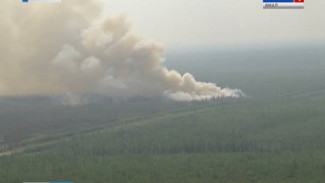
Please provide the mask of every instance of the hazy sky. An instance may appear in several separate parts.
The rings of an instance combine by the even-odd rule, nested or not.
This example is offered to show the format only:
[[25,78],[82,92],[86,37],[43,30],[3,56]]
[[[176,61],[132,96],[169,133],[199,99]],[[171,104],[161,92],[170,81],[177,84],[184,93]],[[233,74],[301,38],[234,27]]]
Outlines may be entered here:
[[165,44],[167,48],[221,46],[225,47],[240,46],[260,46],[265,45],[302,44],[325,43],[325,0],[307,0],[305,3],[305,9],[282,10],[262,10],[262,0],[160,0],[109,0],[106,4],[106,13],[113,14],[125,13],[133,24],[133,30],[149,38]]

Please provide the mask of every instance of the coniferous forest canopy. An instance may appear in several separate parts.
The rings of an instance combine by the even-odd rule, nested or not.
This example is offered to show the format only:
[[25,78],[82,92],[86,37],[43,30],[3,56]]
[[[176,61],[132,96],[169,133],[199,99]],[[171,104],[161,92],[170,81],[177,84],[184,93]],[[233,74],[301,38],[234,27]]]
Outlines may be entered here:
[[241,89],[247,97],[237,98],[222,98],[209,101],[175,102],[164,98],[134,97],[123,100],[94,95],[85,96],[90,102],[79,105],[61,105],[54,96],[0,97],[0,183],[15,183],[27,181],[72,181],[78,183],[141,183],[146,182],[177,183],[212,182],[235,183],[239,182],[248,183],[256,182],[263,183],[320,183],[325,181],[325,57],[324,48],[305,47],[286,50],[271,50],[219,51],[213,50],[166,53],[167,60],[165,64],[169,68],[192,73],[201,81],[213,82],[220,86]]

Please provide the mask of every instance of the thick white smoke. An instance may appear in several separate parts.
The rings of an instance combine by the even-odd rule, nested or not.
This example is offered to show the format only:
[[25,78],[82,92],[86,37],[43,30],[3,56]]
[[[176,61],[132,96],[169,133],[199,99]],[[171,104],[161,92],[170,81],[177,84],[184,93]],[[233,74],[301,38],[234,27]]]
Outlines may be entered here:
[[97,12],[101,12],[102,2],[98,0],[71,0],[56,4],[32,4],[9,0],[2,0],[0,8],[2,15],[0,19],[0,59],[0,95],[55,95],[69,93],[94,93],[117,97],[146,96],[164,96],[179,101],[204,100],[221,97],[238,97],[242,95],[241,90],[223,89],[212,83],[199,82],[189,73],[182,75],[174,70],[169,70],[162,65],[164,59],[161,55],[165,49],[162,45],[144,38],[131,32],[131,25],[124,15],[101,18]]

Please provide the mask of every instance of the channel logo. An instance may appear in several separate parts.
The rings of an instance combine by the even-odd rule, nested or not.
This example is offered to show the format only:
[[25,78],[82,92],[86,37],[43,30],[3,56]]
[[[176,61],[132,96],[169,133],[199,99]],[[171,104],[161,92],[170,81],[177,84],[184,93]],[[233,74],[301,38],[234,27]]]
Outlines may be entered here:
[[75,183],[73,182],[22,182],[25,183]]
[[266,9],[304,9],[304,0],[263,0],[263,8]]
[[28,3],[41,2],[56,3],[58,3],[62,1],[60,0],[22,0],[23,3]]

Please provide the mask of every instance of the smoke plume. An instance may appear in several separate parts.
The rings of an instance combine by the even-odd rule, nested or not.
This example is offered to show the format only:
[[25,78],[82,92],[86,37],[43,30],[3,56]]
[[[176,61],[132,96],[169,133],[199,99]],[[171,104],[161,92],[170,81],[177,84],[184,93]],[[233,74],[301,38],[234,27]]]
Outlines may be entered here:
[[180,101],[203,100],[221,97],[238,97],[242,95],[241,90],[223,89],[212,83],[198,82],[189,72],[182,75],[174,70],[169,70],[162,65],[164,61],[162,54],[165,48],[160,44],[133,33],[130,24],[124,15],[105,17],[100,15],[103,5],[101,0],[67,0],[60,3],[23,3],[11,0],[1,0],[0,7],[1,12],[0,23],[0,95],[57,95],[69,93],[76,93],[80,94],[93,93],[116,97],[147,96],[166,96],[171,99]]

